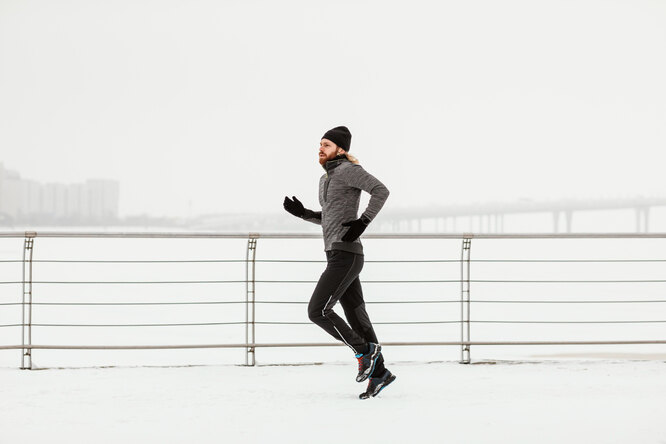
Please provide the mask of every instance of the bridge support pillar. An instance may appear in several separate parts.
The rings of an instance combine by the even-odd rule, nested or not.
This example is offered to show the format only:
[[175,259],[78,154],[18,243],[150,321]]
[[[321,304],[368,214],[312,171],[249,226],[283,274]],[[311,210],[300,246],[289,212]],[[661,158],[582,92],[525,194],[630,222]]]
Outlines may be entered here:
[[565,214],[566,221],[566,225],[567,233],[571,233],[572,229],[572,220],[573,212],[571,211],[566,211]]
[[648,232],[649,228],[649,207],[638,207],[635,209],[636,217],[636,232]]
[[553,212],[553,233],[559,233],[559,221],[562,213],[564,213],[565,220],[565,224],[566,232],[569,233],[571,232],[572,222],[572,218],[573,212],[569,210],[562,211],[556,210],[558,211]]

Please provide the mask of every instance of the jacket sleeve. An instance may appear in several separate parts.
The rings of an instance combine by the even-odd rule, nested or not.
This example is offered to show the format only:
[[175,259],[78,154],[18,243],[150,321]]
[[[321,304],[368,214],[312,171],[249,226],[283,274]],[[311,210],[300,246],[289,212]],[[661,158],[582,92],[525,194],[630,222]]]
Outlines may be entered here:
[[359,165],[354,165],[346,171],[345,178],[348,185],[362,190],[368,192],[371,196],[368,206],[360,217],[370,223],[377,215],[386,201],[390,193],[386,186],[372,175],[367,172]]
[[307,221],[310,222],[320,225],[321,225],[321,211],[317,212],[307,209],[305,209],[305,212],[302,218]]

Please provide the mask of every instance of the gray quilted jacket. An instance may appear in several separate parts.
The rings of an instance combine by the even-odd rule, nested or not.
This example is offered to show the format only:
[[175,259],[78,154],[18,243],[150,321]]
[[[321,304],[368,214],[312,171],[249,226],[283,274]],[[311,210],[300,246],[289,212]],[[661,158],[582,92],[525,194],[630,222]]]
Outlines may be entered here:
[[389,191],[381,182],[358,165],[352,163],[345,157],[339,156],[324,164],[325,174],[320,178],[319,187],[319,200],[322,210],[318,212],[307,209],[302,219],[322,225],[325,246],[325,250],[341,250],[359,254],[363,254],[363,247],[360,239],[350,242],[344,242],[340,239],[349,229],[341,224],[358,218],[358,213],[361,191],[367,191],[371,196],[368,206],[360,217],[368,223],[376,217],[389,195]]

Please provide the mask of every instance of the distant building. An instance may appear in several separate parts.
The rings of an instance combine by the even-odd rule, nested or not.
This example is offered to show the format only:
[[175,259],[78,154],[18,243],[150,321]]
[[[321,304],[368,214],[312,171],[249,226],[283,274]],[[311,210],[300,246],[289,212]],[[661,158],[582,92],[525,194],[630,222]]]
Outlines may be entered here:
[[6,170],[0,162],[0,214],[3,219],[14,219],[17,215],[21,213],[21,208],[20,204],[22,195],[21,179],[17,172]]
[[0,222],[6,221],[21,223],[98,223],[117,220],[119,211],[119,185],[117,181],[96,179],[88,180],[84,183],[68,184],[53,183],[43,184],[32,180],[22,179],[18,172],[5,169],[4,165],[0,162]]

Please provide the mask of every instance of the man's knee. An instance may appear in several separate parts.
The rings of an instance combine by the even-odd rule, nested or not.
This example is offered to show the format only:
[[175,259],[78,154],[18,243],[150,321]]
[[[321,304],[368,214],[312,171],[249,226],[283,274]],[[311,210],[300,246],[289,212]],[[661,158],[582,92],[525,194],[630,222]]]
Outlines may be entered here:
[[323,307],[320,307],[313,304],[312,304],[308,306],[308,316],[310,320],[311,321],[316,324],[322,323],[321,322],[324,317],[323,311]]

